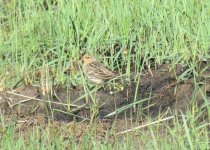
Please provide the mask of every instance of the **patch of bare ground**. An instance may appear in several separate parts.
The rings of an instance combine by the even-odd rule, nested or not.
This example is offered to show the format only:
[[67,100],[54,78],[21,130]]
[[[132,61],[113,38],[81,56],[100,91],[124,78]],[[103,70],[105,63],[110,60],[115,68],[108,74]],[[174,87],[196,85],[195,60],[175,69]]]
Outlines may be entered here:
[[[100,107],[99,112],[99,117],[96,129],[98,139],[102,142],[105,137],[107,130],[113,127],[118,131],[122,131],[145,123],[143,115],[149,115],[155,118],[158,114],[166,112],[170,108],[172,116],[175,111],[180,111],[185,112],[186,108],[188,108],[191,102],[192,98],[196,99],[198,105],[202,105],[203,99],[202,92],[208,96],[209,96],[210,90],[210,69],[208,68],[203,72],[199,80],[200,91],[196,96],[192,94],[196,91],[193,77],[185,81],[178,81],[177,77],[181,75],[187,69],[179,64],[173,68],[169,65],[165,64],[157,68],[152,70],[153,76],[147,74],[139,75],[140,81],[139,83],[132,78],[130,85],[124,85],[123,91],[115,92],[111,95],[109,89],[105,88],[100,88],[97,92],[93,92],[92,96],[97,100]],[[25,139],[27,139],[29,133],[33,131],[34,127],[40,127],[40,130],[44,131],[47,126],[52,126],[51,133],[61,134],[65,133],[64,139],[68,139],[72,133],[77,136],[76,137],[79,142],[85,134],[91,130],[92,126],[88,121],[81,122],[77,122],[77,117],[81,121],[81,118],[89,119],[91,112],[88,108],[93,104],[90,96],[85,96],[85,91],[81,88],[70,87],[70,89],[64,88],[58,88],[53,91],[53,96],[42,95],[38,87],[26,87],[22,86],[10,91],[1,91],[0,96],[0,111],[5,117],[5,123],[8,124],[11,120],[15,121],[17,136],[20,132],[24,134]],[[133,107],[110,118],[106,119],[103,117],[117,109],[132,103],[135,97],[137,101],[147,98],[150,99],[141,103],[141,108],[146,108],[143,110],[133,109]],[[0,136],[4,132],[0,126]],[[142,116],[136,113],[137,111],[141,111]],[[110,136],[110,141],[114,143],[114,141]],[[55,119],[49,119],[52,115]],[[70,101],[70,106],[68,103],[68,98]],[[134,94],[138,91],[136,95]]]

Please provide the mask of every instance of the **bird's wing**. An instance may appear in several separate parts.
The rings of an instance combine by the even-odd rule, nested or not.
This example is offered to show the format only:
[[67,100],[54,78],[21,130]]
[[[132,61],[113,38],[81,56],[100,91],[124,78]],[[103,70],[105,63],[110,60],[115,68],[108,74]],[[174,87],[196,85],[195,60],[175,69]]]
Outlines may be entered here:
[[94,69],[94,71],[93,71],[97,77],[101,78],[102,79],[110,79],[114,77],[115,75],[112,71],[108,70],[105,66],[98,62],[93,62],[90,64],[92,69],[93,67]]

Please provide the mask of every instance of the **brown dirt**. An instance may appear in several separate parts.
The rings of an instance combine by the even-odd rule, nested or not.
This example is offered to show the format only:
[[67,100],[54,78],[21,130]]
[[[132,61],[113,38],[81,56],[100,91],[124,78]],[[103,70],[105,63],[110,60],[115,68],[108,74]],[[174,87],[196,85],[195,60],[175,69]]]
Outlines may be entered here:
[[[154,117],[160,113],[164,112],[170,107],[172,111],[180,111],[184,112],[191,102],[195,87],[193,78],[189,78],[187,81],[177,82],[176,77],[180,76],[186,69],[185,67],[178,65],[172,69],[169,65],[165,64],[153,70],[153,78],[150,74],[139,75],[140,79],[138,84],[135,79],[131,79],[132,82],[128,85],[124,84],[124,88],[123,91],[115,92],[114,94],[110,94],[110,90],[106,87],[100,89],[91,95],[97,100],[99,106],[101,106],[99,110],[99,123],[97,128],[99,136],[98,137],[101,141],[105,136],[106,130],[114,124],[119,132],[136,124],[132,124],[125,126],[125,113],[128,118],[133,119],[139,117],[133,107],[119,114],[108,119],[102,118],[106,115],[116,110],[116,108],[120,108],[133,102],[135,98],[135,91],[138,90],[138,94],[136,96],[137,100],[141,100],[150,97],[150,100],[141,103],[142,108],[148,108],[144,110],[138,110],[145,115],[149,115]],[[66,133],[66,138],[70,133],[74,132],[79,141],[83,135],[90,130],[91,126],[87,121],[75,126],[75,121],[71,120],[76,118],[71,115],[56,111],[57,110],[61,110],[67,112],[69,106],[63,106],[56,103],[63,103],[67,104],[67,98],[70,95],[71,104],[76,105],[71,107],[70,112],[89,119],[91,112],[88,107],[93,104],[90,96],[85,97],[77,101],[82,96],[86,93],[82,88],[71,87],[68,91],[67,88],[56,88],[54,96],[42,95],[38,87],[27,87],[21,86],[8,93],[8,91],[4,91],[0,92],[0,112],[4,114],[6,118],[6,124],[12,119],[14,119],[18,128],[17,131],[25,134],[26,138],[35,125],[41,126],[43,130],[48,126],[49,120],[52,114],[49,110],[53,110],[54,119],[50,121],[53,129],[60,130],[59,127],[64,126],[70,129]],[[210,96],[210,70],[208,67],[199,78],[199,85],[202,92],[209,96]],[[196,97],[193,97],[199,101],[203,99],[202,95],[199,91]],[[47,101],[58,102],[50,105]],[[0,127],[0,136],[3,132]],[[85,105],[79,109],[78,107],[82,105]],[[19,94],[18,96],[11,93]],[[149,107],[152,103],[153,105]]]

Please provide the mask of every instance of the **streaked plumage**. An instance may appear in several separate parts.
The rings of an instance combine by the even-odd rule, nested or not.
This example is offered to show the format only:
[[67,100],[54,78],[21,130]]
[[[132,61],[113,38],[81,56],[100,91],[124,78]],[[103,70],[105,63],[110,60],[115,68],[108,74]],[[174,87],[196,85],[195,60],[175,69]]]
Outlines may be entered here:
[[117,76],[116,75],[116,74],[109,70],[102,64],[96,60],[93,56],[88,55],[84,55],[82,59],[83,61],[83,70],[85,74],[89,80],[96,84],[100,84]]

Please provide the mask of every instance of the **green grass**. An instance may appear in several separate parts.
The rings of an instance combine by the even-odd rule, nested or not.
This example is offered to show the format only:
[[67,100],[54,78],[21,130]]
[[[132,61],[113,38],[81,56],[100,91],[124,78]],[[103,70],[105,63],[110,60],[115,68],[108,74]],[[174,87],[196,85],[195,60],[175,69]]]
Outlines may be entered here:
[[[66,78],[63,73],[63,69],[68,67],[85,52],[94,54],[107,65],[108,64],[113,69],[117,69],[120,73],[122,69],[118,65],[124,65],[128,74],[130,71],[130,62],[136,62],[135,67],[136,71],[140,72],[142,57],[147,61],[151,58],[155,58],[157,64],[167,61],[172,61],[173,64],[187,62],[196,60],[196,56],[200,55],[203,57],[207,56],[209,51],[209,27],[210,21],[209,17],[210,13],[210,5],[207,0],[201,2],[192,0],[188,1],[142,1],[135,0],[129,1],[93,1],[87,2],[82,0],[78,2],[75,1],[67,2],[63,0],[58,1],[56,5],[52,3],[46,11],[44,7],[43,0],[33,1],[26,1],[22,0],[16,1],[11,0],[2,4],[0,10],[1,17],[0,32],[1,30],[0,40],[1,68],[5,68],[1,72],[2,76],[9,69],[11,69],[13,78],[9,80],[5,86],[9,87],[23,74],[32,74],[31,80],[32,84],[36,79],[32,78],[35,71],[46,67],[54,68],[55,72],[55,81],[64,83]],[[121,44],[121,49],[114,51],[113,48],[116,43]],[[121,53],[122,61],[117,65],[115,64],[117,58]],[[132,49],[136,53],[129,51],[125,56],[124,49]],[[110,58],[104,57],[104,53],[110,53]]]
[[[205,121],[197,123],[196,119],[201,119],[198,115],[202,112],[196,109],[196,114],[192,114],[192,112],[188,112],[187,115],[176,116],[171,122],[166,121],[160,124],[152,125],[137,131],[128,133],[118,136],[116,134],[114,129],[107,130],[105,134],[104,140],[100,141],[97,137],[98,137],[97,128],[97,123],[91,125],[91,126],[80,140],[77,139],[75,133],[70,130],[68,125],[56,126],[52,126],[50,122],[46,127],[36,126],[30,127],[33,129],[28,134],[28,136],[24,135],[20,130],[19,137],[15,136],[15,131],[18,132],[18,125],[15,125],[12,120],[7,126],[2,126],[3,133],[4,133],[1,137],[1,149],[55,149],[63,149],[67,148],[74,149],[131,149],[135,148],[160,149],[209,149],[209,123],[205,122]],[[110,136],[115,142],[111,143],[109,141]],[[1,125],[5,124],[4,120],[1,118]]]
[[[154,58],[156,64],[160,64],[164,62],[169,62],[173,65],[180,64],[185,64],[189,66],[189,72],[193,72],[194,76],[197,76],[196,67],[200,60],[209,56],[210,38],[210,4],[208,0],[199,1],[191,0],[167,0],[163,1],[159,0],[129,0],[131,1],[117,0],[96,1],[74,0],[70,1],[62,0],[53,1],[47,0],[8,0],[0,0],[0,79],[6,76],[6,81],[1,86],[7,89],[11,88],[23,77],[26,84],[43,86],[54,78],[56,84],[85,84],[79,68],[75,71],[71,71],[69,75],[64,74],[64,70],[72,66],[75,62],[80,64],[79,60],[82,54],[87,53],[93,54],[101,61],[111,69],[116,70],[121,74],[125,73],[128,77],[131,72],[132,62],[134,62],[134,72],[141,72],[144,65],[140,62],[149,63]],[[147,142],[146,147],[152,149],[209,149],[209,131],[207,125],[208,121],[202,118],[206,112],[208,120],[210,115],[208,98],[205,94],[202,109],[197,107],[196,103],[192,99],[192,104],[186,114],[178,115],[178,111],[176,117],[170,125],[165,123],[158,125],[148,127],[148,131],[141,130],[137,139]],[[101,143],[96,140],[91,132],[79,143],[73,140],[63,142],[62,134],[49,139],[51,133],[47,132],[40,137],[39,129],[34,129],[30,136],[29,147],[25,142],[21,134],[18,140],[14,138],[14,130],[15,126],[11,123],[5,130],[1,140],[1,145],[2,149],[23,149],[38,147],[41,149],[63,149],[67,146],[71,149],[89,149],[90,147],[94,149],[110,149],[114,148],[118,149],[136,147],[132,142],[132,135],[126,135],[123,143],[116,138],[116,142],[113,145],[107,142]],[[164,128],[166,136],[160,137],[158,130]],[[120,45],[120,49],[115,50],[116,43]],[[41,72],[41,76],[37,77],[37,72]],[[2,118],[1,125],[2,127],[4,122]],[[124,68],[127,72],[122,72]],[[48,5],[47,11],[45,6]],[[121,61],[117,60],[121,57]]]

